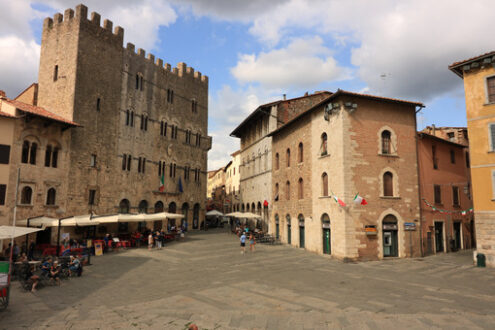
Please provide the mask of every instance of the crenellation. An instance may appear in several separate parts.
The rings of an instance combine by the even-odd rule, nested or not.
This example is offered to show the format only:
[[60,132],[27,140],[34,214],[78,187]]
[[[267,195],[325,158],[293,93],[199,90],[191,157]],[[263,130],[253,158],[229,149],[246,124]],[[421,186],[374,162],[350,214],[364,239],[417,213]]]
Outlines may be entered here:
[[66,21],[71,20],[74,16],[74,10],[72,9],[66,9],[64,13],[64,21]]
[[88,7],[82,4],[80,4],[76,6],[76,18],[79,19],[87,19],[88,11]]
[[124,29],[120,26],[116,26],[114,29],[114,35],[115,35],[120,38],[123,38],[124,34]]
[[186,69],[186,73],[189,74],[193,75],[194,73],[194,68],[190,67],[187,67]]
[[139,48],[137,52],[137,55],[144,58],[146,53],[144,49],[140,48]]
[[91,22],[96,25],[99,26],[100,26],[101,16],[99,13],[93,12],[91,14]]
[[177,67],[176,69],[175,66],[172,70],[172,74],[174,74],[178,75],[179,71]]
[[103,27],[104,29],[112,31],[113,27],[113,22],[111,20],[107,19],[105,19],[104,22]]
[[130,53],[135,54],[135,45],[132,43],[128,42],[127,45],[126,49],[130,52]]
[[204,75],[202,76],[201,77],[201,81],[204,83],[208,84],[208,76]]
[[53,18],[53,20],[55,24],[59,24],[62,23],[63,19],[63,15],[60,13],[56,13]]
[[194,73],[194,78],[199,79],[201,79],[201,72],[197,71],[195,72]]
[[155,57],[153,54],[149,53],[148,52],[147,59],[153,63],[154,63]]
[[53,19],[49,17],[48,17],[44,19],[43,28],[44,29],[52,28],[53,26]]
[[155,64],[161,68],[163,69],[163,60],[161,58],[157,58]]
[[171,69],[171,64],[167,63],[165,63],[164,67],[166,71],[169,71],[170,73]]
[[186,71],[187,66],[186,63],[182,62],[180,62],[177,64],[178,74],[181,78],[182,77]]

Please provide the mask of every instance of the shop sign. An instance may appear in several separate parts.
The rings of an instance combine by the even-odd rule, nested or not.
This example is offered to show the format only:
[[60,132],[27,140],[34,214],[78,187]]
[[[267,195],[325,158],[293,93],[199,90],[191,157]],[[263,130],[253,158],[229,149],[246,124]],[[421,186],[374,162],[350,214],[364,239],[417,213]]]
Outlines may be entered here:
[[398,229],[397,224],[388,223],[384,223],[383,226],[383,230],[396,230]]
[[322,225],[323,228],[326,229],[330,229],[330,223],[328,222],[324,222]]
[[365,231],[366,235],[371,235],[369,236],[377,235],[377,229],[375,225],[365,225]]
[[415,231],[416,229],[416,223],[412,222],[408,222],[404,223],[404,230],[409,231]]

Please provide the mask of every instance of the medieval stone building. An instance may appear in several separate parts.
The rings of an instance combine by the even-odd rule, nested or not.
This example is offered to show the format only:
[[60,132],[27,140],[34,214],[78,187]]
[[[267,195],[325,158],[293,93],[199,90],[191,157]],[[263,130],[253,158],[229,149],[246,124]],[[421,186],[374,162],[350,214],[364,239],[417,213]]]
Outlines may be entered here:
[[[35,97],[37,106],[70,123],[74,122],[81,126],[65,131],[67,142],[61,136],[57,143],[64,144],[62,150],[66,176],[60,174],[64,189],[58,193],[57,202],[59,206],[58,217],[92,213],[98,214],[170,211],[184,213],[190,229],[200,228],[200,219],[204,219],[204,206],[206,191],[207,152],[211,147],[211,139],[207,133],[208,103],[208,77],[181,63],[174,68],[141,49],[136,50],[132,43],[123,46],[124,30],[107,19],[100,25],[100,15],[93,12],[88,20],[88,8],[80,4],[75,10],[67,9],[64,14],[56,14],[53,18],[46,18],[43,26],[38,84]],[[7,196],[12,206],[14,198],[13,187],[9,186]],[[15,152],[10,157],[19,157]]]

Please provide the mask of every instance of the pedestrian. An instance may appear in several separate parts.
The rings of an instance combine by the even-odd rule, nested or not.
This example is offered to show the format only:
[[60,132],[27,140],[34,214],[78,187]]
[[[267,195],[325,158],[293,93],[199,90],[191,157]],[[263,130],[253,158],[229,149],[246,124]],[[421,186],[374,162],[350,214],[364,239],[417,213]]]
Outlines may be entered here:
[[252,233],[251,233],[249,237],[249,242],[250,252],[254,252],[255,250],[255,245],[256,243],[255,238]]
[[162,239],[161,234],[157,229],[155,237],[156,245],[157,248],[160,249],[162,248]]
[[245,252],[245,247],[246,237],[245,233],[242,233],[241,237],[240,238],[241,254],[244,254]]
[[34,255],[35,245],[34,241],[31,241],[28,249],[28,260],[32,260],[34,259]]
[[151,232],[150,232],[148,236],[148,250],[151,251],[153,246],[153,236]]

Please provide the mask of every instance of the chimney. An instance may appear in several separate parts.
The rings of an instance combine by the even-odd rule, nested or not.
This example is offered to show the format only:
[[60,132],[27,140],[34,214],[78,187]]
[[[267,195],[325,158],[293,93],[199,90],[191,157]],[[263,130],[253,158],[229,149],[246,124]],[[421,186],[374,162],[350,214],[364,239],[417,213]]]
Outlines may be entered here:
[[310,94],[307,92],[305,92],[304,96],[308,96]]
[[436,136],[435,135],[436,129],[435,124],[432,124],[432,135]]
[[283,100],[286,100],[286,94],[283,94]]
[[5,91],[1,90],[0,91],[0,98],[2,98],[6,97],[6,95]]

